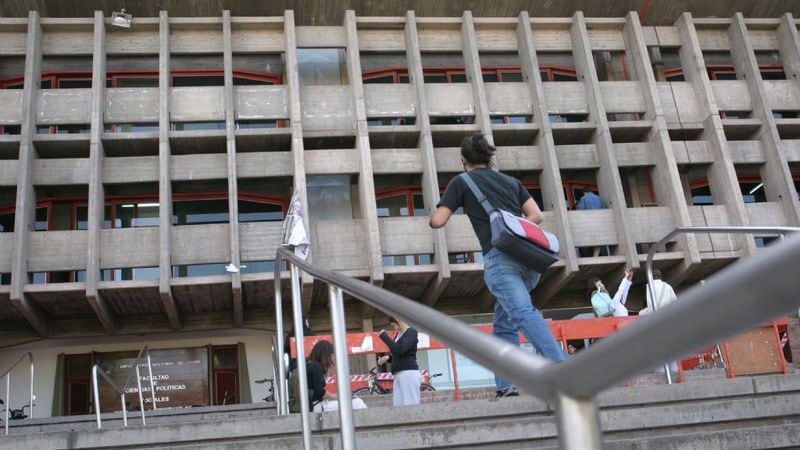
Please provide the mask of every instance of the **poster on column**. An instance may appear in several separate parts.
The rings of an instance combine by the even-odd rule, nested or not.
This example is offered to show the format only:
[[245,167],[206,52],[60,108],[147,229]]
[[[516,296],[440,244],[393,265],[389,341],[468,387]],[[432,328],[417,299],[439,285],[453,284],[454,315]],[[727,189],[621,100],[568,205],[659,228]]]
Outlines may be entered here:
[[[150,350],[157,409],[180,408],[209,404],[208,367],[208,353],[205,347]],[[129,411],[139,411],[139,399],[135,368],[137,351],[125,351],[121,352],[95,353],[95,360],[121,390],[128,383],[125,389]],[[105,381],[99,376],[101,412],[119,411],[122,409],[120,395]],[[146,358],[138,361],[144,400],[146,410],[152,410],[152,398]]]

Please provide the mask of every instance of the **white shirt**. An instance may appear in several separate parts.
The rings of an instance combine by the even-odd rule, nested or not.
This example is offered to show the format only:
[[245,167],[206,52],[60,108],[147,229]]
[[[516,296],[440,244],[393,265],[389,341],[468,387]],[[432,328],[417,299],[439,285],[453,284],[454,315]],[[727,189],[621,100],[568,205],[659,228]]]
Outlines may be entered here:
[[612,305],[614,309],[613,317],[624,317],[629,315],[627,308],[624,305],[626,304],[627,298],[632,282],[626,278],[623,277],[617,290],[612,300]]
[[667,283],[659,279],[655,279],[652,286],[653,295],[655,299],[655,305],[651,298],[650,289],[646,289],[647,301],[647,306],[655,310],[658,310],[675,301],[677,297],[672,287]]

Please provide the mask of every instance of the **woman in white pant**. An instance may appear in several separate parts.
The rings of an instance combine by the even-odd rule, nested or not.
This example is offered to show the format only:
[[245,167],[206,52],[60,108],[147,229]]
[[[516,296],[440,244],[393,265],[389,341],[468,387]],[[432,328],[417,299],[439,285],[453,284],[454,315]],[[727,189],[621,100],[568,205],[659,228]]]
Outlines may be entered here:
[[379,358],[378,363],[383,364],[391,360],[394,380],[393,389],[393,406],[419,405],[420,401],[420,394],[421,376],[416,358],[418,339],[418,331],[401,320],[390,317],[389,322],[397,332],[393,340],[384,329],[380,332],[380,337],[390,350],[391,354]]

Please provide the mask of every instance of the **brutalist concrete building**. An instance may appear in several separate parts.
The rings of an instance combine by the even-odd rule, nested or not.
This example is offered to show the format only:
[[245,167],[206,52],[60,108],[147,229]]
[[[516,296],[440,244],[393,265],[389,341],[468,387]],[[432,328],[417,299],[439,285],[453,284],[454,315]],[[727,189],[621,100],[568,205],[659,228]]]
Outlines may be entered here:
[[[74,10],[30,11],[26,2],[2,2],[0,24],[0,363],[11,362],[22,349],[36,348],[41,411],[55,415],[88,413],[88,366],[102,355],[135,351],[143,341],[156,348],[183,349],[207,371],[206,397],[189,403],[232,401],[254,401],[250,381],[272,373],[266,337],[274,331],[273,260],[281,239],[281,224],[295,189],[301,196],[314,264],[368,281],[451,314],[473,316],[489,311],[493,300],[483,284],[480,247],[465,215],[456,216],[444,230],[430,230],[427,217],[449,180],[462,171],[458,147],[464,136],[481,131],[497,146],[496,166],[522,180],[545,213],[544,227],[559,235],[561,255],[532,295],[547,317],[568,318],[589,310],[584,285],[594,275],[615,284],[626,267],[642,267],[649,247],[677,226],[732,225],[800,225],[800,45],[797,2],[717,5],[699,15],[639,1],[581,11],[537,10],[526,2],[510,2],[491,11],[452,11],[429,4],[418,11],[374,10],[370,2],[347,11],[317,2],[300,12],[279,4],[221,11],[204,1],[193,9],[158,11],[157,2],[128,2],[133,17],[85,7]],[[698,282],[733,261],[755,254],[771,237],[681,236],[656,255],[656,265],[677,288]],[[304,303],[314,327],[324,332],[328,323],[326,290],[307,278],[303,283]],[[345,304],[351,331],[369,331],[386,323],[384,315],[354,301]],[[581,211],[576,206],[586,187],[600,194],[608,207]],[[631,299],[632,311],[644,306],[642,288]]]

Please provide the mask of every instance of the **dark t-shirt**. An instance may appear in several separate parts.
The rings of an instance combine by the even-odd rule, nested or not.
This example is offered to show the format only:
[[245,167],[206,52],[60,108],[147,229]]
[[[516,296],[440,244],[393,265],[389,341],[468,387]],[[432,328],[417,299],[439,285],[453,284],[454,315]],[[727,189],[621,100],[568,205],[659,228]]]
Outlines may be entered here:
[[[489,168],[478,168],[470,171],[469,175],[487,198],[494,208],[501,209],[521,216],[521,207],[531,196],[519,180]],[[458,176],[450,181],[437,207],[445,206],[454,211],[461,207],[463,207],[481,244],[482,251],[485,255],[491,248],[491,232],[488,215],[464,181]]]
[[307,381],[308,389],[313,390],[313,395],[309,402],[313,403],[321,401],[325,392],[325,372],[323,368],[319,363],[313,361],[307,362]]

